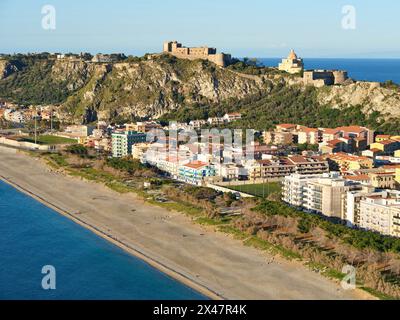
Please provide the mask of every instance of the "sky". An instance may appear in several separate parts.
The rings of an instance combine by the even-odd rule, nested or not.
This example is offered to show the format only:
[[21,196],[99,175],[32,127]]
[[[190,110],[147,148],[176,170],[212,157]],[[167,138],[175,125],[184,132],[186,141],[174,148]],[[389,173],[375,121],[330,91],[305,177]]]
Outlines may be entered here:
[[[139,55],[161,51],[163,42],[169,40],[177,40],[187,46],[201,46],[206,45],[217,48],[221,52],[230,53],[237,57],[284,57],[292,47],[301,57],[326,58],[400,58],[400,0],[289,0],[283,1],[259,0],[109,0],[0,0],[0,53],[29,52],[83,52],[100,53],[122,52],[126,54]],[[49,4],[55,8],[55,29],[43,28],[42,20],[49,21],[47,13],[42,14],[42,7]],[[349,5],[355,9],[355,21],[351,12],[342,13],[343,7]],[[343,28],[343,19],[348,25],[355,28]]]

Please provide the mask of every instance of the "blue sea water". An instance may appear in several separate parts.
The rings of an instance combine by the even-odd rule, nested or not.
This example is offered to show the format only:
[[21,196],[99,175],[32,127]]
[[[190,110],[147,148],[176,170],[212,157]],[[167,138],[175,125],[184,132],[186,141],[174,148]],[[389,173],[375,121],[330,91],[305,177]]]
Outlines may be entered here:
[[[400,85],[400,59],[336,59],[314,58],[305,58],[304,61],[306,69],[334,69],[347,70],[350,77],[356,80],[383,82],[390,80]],[[261,58],[260,61],[266,66],[276,67],[281,61],[281,59],[275,58]]]
[[[169,277],[80,226],[6,184],[0,181],[0,300],[19,299],[50,300],[66,299],[71,300],[95,299],[108,300],[114,299],[125,300],[142,300],[146,299],[174,300],[179,299],[190,300],[207,298]],[[43,290],[41,283],[44,276],[41,272],[44,265],[53,265],[56,270],[56,290]]]

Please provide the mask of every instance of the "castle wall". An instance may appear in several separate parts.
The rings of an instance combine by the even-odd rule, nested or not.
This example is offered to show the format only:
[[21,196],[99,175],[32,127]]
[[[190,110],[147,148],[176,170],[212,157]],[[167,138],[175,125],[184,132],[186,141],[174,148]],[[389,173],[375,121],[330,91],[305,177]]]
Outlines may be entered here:
[[219,66],[224,67],[228,65],[231,60],[231,56],[223,53],[218,54],[216,48],[201,47],[193,48],[189,48],[183,47],[180,43],[173,41],[175,42],[168,42],[164,43],[163,50],[166,53],[168,53],[182,59],[194,60],[201,59],[210,61],[214,63]]
[[306,85],[313,85],[319,87],[327,85],[342,84],[348,79],[348,75],[346,71],[334,70],[309,70],[304,72],[303,80]]

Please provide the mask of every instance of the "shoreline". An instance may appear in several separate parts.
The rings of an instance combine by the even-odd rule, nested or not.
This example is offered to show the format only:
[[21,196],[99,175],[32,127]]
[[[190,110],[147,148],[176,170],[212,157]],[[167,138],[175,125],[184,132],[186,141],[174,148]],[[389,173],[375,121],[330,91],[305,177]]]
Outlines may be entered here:
[[185,216],[147,203],[134,194],[120,195],[101,184],[54,172],[41,160],[15,150],[0,161],[0,179],[25,194],[99,236],[128,253],[136,257],[175,280],[211,299],[216,300],[350,300],[374,299],[373,297],[358,289],[350,292],[342,290],[338,284],[295,263],[278,259],[275,263],[267,264],[266,260],[271,260],[271,256],[252,248],[246,247],[240,242],[225,234],[221,234],[199,226]]
[[39,196],[34,193],[11,181],[0,174],[0,180],[24,194],[30,197],[63,216],[69,219],[78,225],[88,230],[131,255],[143,261],[152,267],[184,285],[212,300],[225,300],[225,298],[213,290],[202,285],[189,278],[189,277],[179,272],[156,260],[140,250],[120,240],[116,239],[98,228],[97,227],[86,222],[65,210]]

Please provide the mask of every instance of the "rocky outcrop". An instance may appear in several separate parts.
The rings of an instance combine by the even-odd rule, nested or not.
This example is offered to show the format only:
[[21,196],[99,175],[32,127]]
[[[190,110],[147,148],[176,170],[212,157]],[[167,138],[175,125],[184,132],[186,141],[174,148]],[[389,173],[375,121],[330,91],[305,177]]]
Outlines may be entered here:
[[[292,86],[306,91],[301,77],[279,73],[274,70],[270,70],[262,75],[245,74],[233,69],[219,67],[211,62],[199,60],[191,61],[163,55],[157,55],[131,59],[116,63],[94,63],[81,60],[61,59],[18,55],[12,60],[0,60],[0,98],[9,98],[18,103],[31,104],[51,104],[60,105],[59,112],[63,120],[75,122],[89,122],[97,120],[111,120],[117,118],[126,119],[134,117],[147,117],[158,118],[172,111],[187,107],[212,106],[219,108],[222,102],[225,106],[224,110],[229,110],[229,101],[236,101],[236,110],[240,109],[240,99],[247,105],[252,101],[266,98],[274,87]],[[325,106],[336,108],[346,108],[350,106],[360,106],[366,114],[377,110],[385,120],[400,117],[400,95],[398,87],[368,82],[356,82],[338,86],[315,88],[311,91],[313,101]],[[16,72],[15,77],[9,77]]]
[[396,118],[400,118],[400,88],[387,88],[379,83],[373,82],[357,82],[349,85],[325,87],[318,90],[318,99],[321,104],[327,104],[334,108],[343,108],[351,106],[361,106],[364,112],[369,114],[374,111],[378,111],[384,119]]
[[241,76],[222,68],[217,67],[211,63],[202,61],[189,61],[173,59],[169,61],[167,57],[158,57],[149,60],[145,59],[139,62],[131,63],[118,63],[108,66],[108,70],[95,70],[94,75],[88,84],[68,99],[61,109],[65,118],[70,119],[79,118],[87,114],[87,110],[94,110],[100,120],[108,120],[117,116],[126,117],[150,117],[157,118],[175,109],[196,103],[218,103],[232,98],[239,99],[258,93],[264,89],[264,81],[260,78],[254,79]]
[[13,64],[6,60],[0,60],[0,80],[7,78],[9,76],[15,72],[19,71],[18,70],[18,68]]

